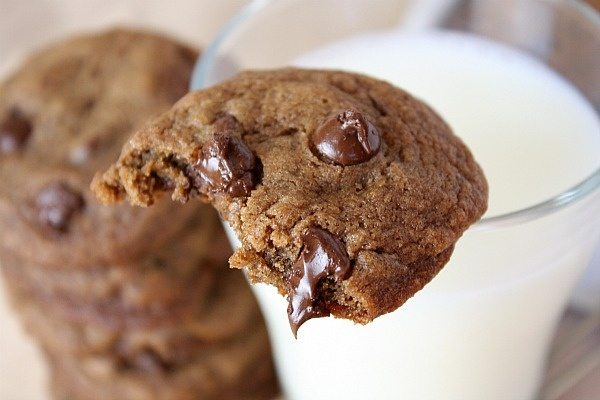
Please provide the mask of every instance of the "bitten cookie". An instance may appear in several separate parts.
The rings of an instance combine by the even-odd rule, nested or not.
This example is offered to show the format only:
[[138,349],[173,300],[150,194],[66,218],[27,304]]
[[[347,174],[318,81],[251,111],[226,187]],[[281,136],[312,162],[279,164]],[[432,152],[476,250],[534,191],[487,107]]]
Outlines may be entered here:
[[0,224],[0,247],[50,267],[68,265],[74,267],[86,265],[91,261],[120,262],[143,255],[147,249],[165,242],[180,229],[181,224],[193,211],[162,202],[153,210],[144,210],[127,207],[108,208],[98,204],[89,191],[89,184],[95,171],[108,165],[119,151],[131,131],[148,118],[165,111],[186,92],[197,52],[173,40],[154,34],[122,29],[70,39],[50,47],[29,58],[20,70],[0,84]]
[[487,185],[483,173],[466,147],[433,110],[404,91],[382,81],[347,72],[287,69],[243,73],[223,84],[187,95],[165,114],[139,130],[125,146],[118,161],[94,180],[93,189],[101,200],[109,204],[127,198],[131,203],[145,206],[157,201],[159,192],[170,191],[174,200],[184,201],[196,196],[211,202],[234,229],[242,244],[229,261],[232,267],[245,268],[253,281],[274,284],[289,300],[288,316],[294,333],[305,320],[330,314],[363,323],[397,308],[435,276],[449,258],[460,235],[485,212],[487,205]]

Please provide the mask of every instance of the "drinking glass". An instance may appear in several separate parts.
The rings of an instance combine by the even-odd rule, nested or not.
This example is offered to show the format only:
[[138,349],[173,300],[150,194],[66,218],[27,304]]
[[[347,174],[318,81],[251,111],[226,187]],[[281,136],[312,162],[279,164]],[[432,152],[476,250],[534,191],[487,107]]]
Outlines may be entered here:
[[[487,216],[471,227],[459,241],[451,261],[433,281],[399,309],[364,326],[357,326],[348,321],[329,318],[312,320],[303,326],[296,341],[291,333],[286,314],[287,302],[271,287],[259,284],[254,289],[266,319],[274,348],[277,367],[287,399],[499,399],[532,399],[538,395],[551,340],[575,283],[589,262],[600,236],[600,169],[574,181],[560,193],[537,204],[503,214]],[[191,87],[202,88],[223,81],[243,69],[275,68],[290,65],[294,59],[316,48],[364,32],[378,31],[402,26],[411,30],[436,28],[462,31],[516,48],[544,63],[561,75],[581,92],[598,112],[600,108],[600,17],[589,7],[577,1],[511,0],[466,1],[330,0],[265,0],[252,2],[226,25],[198,64]],[[229,229],[230,239],[235,246],[240,246],[234,233]]]

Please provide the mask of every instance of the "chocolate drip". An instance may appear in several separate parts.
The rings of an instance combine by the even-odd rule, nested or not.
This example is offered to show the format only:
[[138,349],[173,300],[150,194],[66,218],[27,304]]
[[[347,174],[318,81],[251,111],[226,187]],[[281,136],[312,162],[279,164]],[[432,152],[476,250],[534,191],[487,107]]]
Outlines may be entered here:
[[336,282],[346,279],[349,275],[351,270],[350,261],[343,244],[329,232],[320,228],[312,227],[305,232],[302,238],[303,247],[300,256],[293,266],[289,281],[289,295],[288,316],[291,328],[295,336],[300,326],[309,319],[329,315],[329,311],[325,303],[318,293],[318,284],[325,279],[331,278]]

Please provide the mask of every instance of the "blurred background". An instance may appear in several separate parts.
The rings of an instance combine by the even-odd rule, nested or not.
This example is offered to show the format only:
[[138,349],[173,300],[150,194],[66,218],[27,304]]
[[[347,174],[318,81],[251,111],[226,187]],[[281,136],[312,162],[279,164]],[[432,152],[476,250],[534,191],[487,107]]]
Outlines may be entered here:
[[[119,25],[146,27],[165,32],[200,47],[207,46],[225,22],[249,2],[241,0],[129,0],[0,0],[0,78],[4,76],[18,65],[25,55],[51,41],[75,32],[95,30],[110,26]],[[600,399],[600,318],[598,314],[600,303],[600,250],[594,258],[593,265],[580,284],[573,298],[572,305],[565,315],[556,338],[547,377],[545,394],[550,398],[563,400],[588,399]],[[0,400],[35,400],[43,398],[40,390],[45,374],[36,349],[25,336],[6,304],[3,291],[0,285]],[[594,7],[600,11],[600,0],[587,0]],[[306,0],[307,6],[319,0]],[[15,362],[24,358],[32,362]]]
[[45,43],[74,32],[95,30],[105,27],[119,25],[146,27],[169,33],[196,46],[206,46],[224,22],[248,2],[241,0],[171,0],[167,1],[155,0],[82,0],[0,0],[0,13],[2,22],[0,26],[0,75],[4,75],[25,54]]

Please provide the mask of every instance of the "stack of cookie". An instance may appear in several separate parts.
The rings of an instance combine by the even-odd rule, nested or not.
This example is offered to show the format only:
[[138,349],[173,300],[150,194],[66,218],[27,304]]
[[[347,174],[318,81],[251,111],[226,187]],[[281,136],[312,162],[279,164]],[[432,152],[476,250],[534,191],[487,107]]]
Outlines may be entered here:
[[166,38],[142,32],[115,30],[101,34],[68,40],[34,56],[18,72],[0,85],[0,248],[0,264],[11,299],[28,331],[39,341],[51,365],[53,393],[56,399],[270,399],[277,390],[266,331],[259,310],[242,275],[226,268],[230,250],[215,211],[203,205],[180,207],[166,199],[157,200],[155,207],[143,209],[124,206],[109,208],[97,204],[88,188],[92,175],[116,157],[132,129],[153,115],[161,113],[186,92],[197,52]]

